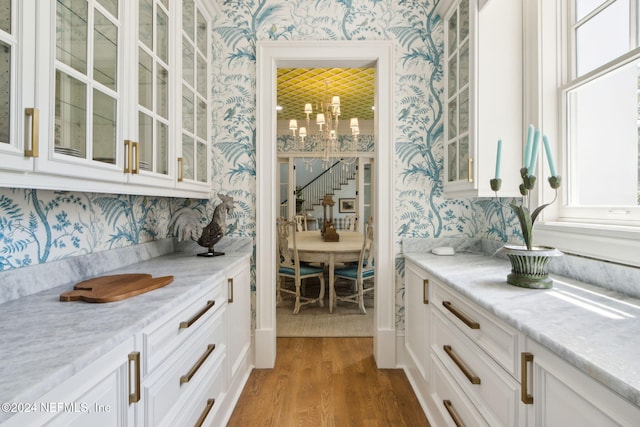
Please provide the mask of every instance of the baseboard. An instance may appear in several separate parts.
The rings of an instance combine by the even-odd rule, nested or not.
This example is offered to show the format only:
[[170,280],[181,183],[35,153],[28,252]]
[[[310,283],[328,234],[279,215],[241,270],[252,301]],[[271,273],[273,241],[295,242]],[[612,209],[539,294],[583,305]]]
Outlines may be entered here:
[[379,328],[374,330],[374,357],[376,362],[376,366],[380,369],[392,369],[397,367],[396,362],[396,333],[395,329],[383,329]]
[[260,369],[269,369],[274,367],[276,355],[276,330],[273,328],[267,328],[263,329],[255,329],[254,334],[255,340],[255,344],[252,349],[254,353],[255,368]]

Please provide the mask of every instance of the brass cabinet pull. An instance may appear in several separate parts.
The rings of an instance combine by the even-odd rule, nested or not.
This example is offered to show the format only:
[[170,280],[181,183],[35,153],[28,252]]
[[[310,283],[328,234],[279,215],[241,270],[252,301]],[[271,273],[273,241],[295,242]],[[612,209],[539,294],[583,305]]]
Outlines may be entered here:
[[465,425],[455,409],[454,408],[450,400],[443,400],[443,403],[446,409],[457,427],[464,427]]
[[429,279],[424,279],[423,282],[423,304],[429,304],[428,292],[429,288]]
[[180,384],[188,383],[195,374],[213,351],[215,348],[215,344],[208,344],[207,349],[190,370],[184,375],[180,376]]
[[179,329],[184,329],[188,328],[193,324],[201,317],[210,309],[215,305],[215,300],[209,300],[208,302],[207,300],[205,307],[197,313],[190,319],[189,320],[180,322],[179,327]]
[[521,355],[521,399],[523,403],[528,404],[533,404],[533,395],[528,393],[528,374],[527,367],[529,363],[533,364],[534,357],[532,353],[527,352],[523,352]]
[[442,301],[442,305],[471,329],[480,329],[480,326],[478,322],[470,318],[465,314],[458,309],[449,301]]
[[213,407],[215,403],[215,399],[211,398],[207,400],[207,403],[203,411],[198,419],[195,424],[194,427],[200,427],[203,425],[204,421]]
[[443,348],[447,354],[463,373],[472,384],[481,384],[481,379],[472,372],[471,370],[454,351],[450,345],[444,345]]
[[128,140],[124,140],[125,154],[124,169],[124,173],[131,173],[132,151],[132,141]]
[[131,388],[131,362],[133,362],[135,369],[134,388],[136,389],[131,393],[129,395],[129,404],[139,402],[140,400],[140,385],[141,381],[140,356],[140,352],[135,352],[129,353],[128,357],[129,371],[129,388]]
[[234,301],[234,287],[233,278],[229,278],[228,280],[229,292],[228,303],[233,303]]
[[473,182],[473,159],[470,157],[468,160],[468,182]]
[[184,178],[183,176],[184,168],[184,164],[183,157],[179,157],[177,158],[178,164],[178,176],[177,180],[178,182],[182,182]]
[[132,142],[132,151],[135,151],[135,161],[132,160],[132,168],[131,173],[134,174],[139,174],[140,162],[139,143],[137,142]]
[[24,152],[25,157],[39,157],[39,109],[35,108],[25,108],[25,116],[32,116],[31,125],[31,149],[25,149]]

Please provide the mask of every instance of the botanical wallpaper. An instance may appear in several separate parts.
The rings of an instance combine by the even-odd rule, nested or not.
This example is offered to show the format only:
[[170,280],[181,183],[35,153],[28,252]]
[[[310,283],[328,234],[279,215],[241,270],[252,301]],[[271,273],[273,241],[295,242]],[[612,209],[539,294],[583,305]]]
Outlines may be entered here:
[[1,189],[0,194],[0,271],[49,262],[64,258],[144,243],[173,235],[172,218],[176,218],[185,208],[196,214],[204,224],[210,220],[212,212],[210,202],[206,200],[175,199],[129,195],[63,192],[27,189]]
[[[212,178],[214,194],[220,192],[231,195],[236,201],[236,209],[229,221],[231,236],[255,236],[256,120],[256,46],[257,40],[359,40],[370,39],[395,41],[394,121],[395,149],[395,213],[393,224],[396,231],[397,325],[400,331],[404,323],[403,294],[404,261],[400,254],[400,242],[403,237],[478,237],[504,241],[517,236],[514,218],[505,199],[444,199],[442,195],[443,157],[442,133],[443,105],[443,36],[441,18],[434,14],[435,0],[216,0],[219,12],[212,21]],[[12,269],[62,258],[141,243],[173,235],[172,220],[181,209],[195,209],[205,224],[218,200],[206,201],[137,196],[7,189],[0,189],[0,270]]]

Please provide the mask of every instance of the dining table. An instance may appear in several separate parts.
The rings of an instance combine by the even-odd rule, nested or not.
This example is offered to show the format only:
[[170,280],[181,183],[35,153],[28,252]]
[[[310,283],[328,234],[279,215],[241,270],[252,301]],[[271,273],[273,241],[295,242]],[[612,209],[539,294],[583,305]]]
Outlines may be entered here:
[[[296,245],[300,261],[312,263],[322,263],[328,267],[329,295],[329,310],[331,314],[336,303],[336,297],[334,285],[334,274],[336,263],[358,262],[364,239],[364,234],[357,231],[348,231],[338,230],[339,237],[339,241],[335,242],[325,242],[319,230],[313,231],[304,231],[296,232]],[[294,242],[290,242],[291,247]]]

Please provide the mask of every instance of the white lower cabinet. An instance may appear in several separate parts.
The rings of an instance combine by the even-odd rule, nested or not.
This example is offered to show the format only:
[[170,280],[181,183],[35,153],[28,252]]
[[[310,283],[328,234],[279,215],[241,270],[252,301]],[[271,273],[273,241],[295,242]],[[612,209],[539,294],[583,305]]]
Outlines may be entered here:
[[[565,426],[598,427],[640,425],[640,408],[583,372],[575,368],[548,349],[520,332],[450,287],[429,276],[427,272],[407,260],[406,279],[406,328],[405,345],[409,359],[407,373],[432,425],[462,426],[549,427]],[[427,386],[419,383],[416,373],[421,359],[415,357],[423,347],[416,341],[421,338],[430,345],[430,371],[425,377]],[[417,291],[421,293],[422,277],[429,279],[429,320],[415,315]],[[412,335],[426,324],[430,329],[430,334]]]
[[[194,400],[212,398],[221,401],[221,395],[224,390],[224,361],[226,357],[226,347],[224,337],[225,319],[222,307],[200,325],[197,331],[170,354],[166,361],[150,374],[143,382],[142,392],[144,401],[146,426],[173,426],[186,425],[187,414],[183,409]],[[212,390],[205,390],[215,393],[210,396],[198,396],[196,391],[203,382],[214,386]]]
[[251,353],[249,259],[217,275],[206,286],[194,295],[176,300],[174,307],[125,341],[40,398],[35,399],[37,407],[17,408],[13,412],[20,412],[8,419],[1,427],[44,426],[113,427],[142,426],[149,427],[172,426],[205,426],[218,427],[226,424],[252,368],[250,357]]
[[[520,409],[520,386],[519,382],[494,361],[492,357],[481,349],[447,319],[440,310],[434,309],[431,317],[433,324],[432,349],[432,362],[438,361],[440,365],[444,367],[446,374],[463,390],[477,410],[490,426],[513,426],[520,425],[523,413]],[[469,426],[473,423],[464,423]]]
[[482,416],[459,385],[451,376],[438,357],[434,355],[432,361],[432,366],[431,398],[435,407],[438,409],[440,423],[436,423],[434,419],[428,419],[434,425],[440,425],[443,423],[449,426],[454,426],[458,427],[465,426],[489,426]]
[[[442,369],[441,375],[445,376],[463,392],[467,399],[465,404],[470,404],[476,410],[459,412],[460,419],[464,419],[465,413],[473,420],[463,421],[464,425],[486,425],[511,427],[524,424],[525,415],[523,408],[520,402],[520,384],[518,378],[516,361],[520,344],[518,332],[471,302],[458,293],[436,281],[432,280],[433,304],[431,315],[432,335],[431,356],[432,370]],[[455,411],[441,402],[437,402],[444,418],[455,422]],[[438,381],[433,383],[432,390],[443,399]],[[479,424],[477,417],[478,413],[483,421]]]
[[20,406],[10,411],[17,413],[3,423],[2,427],[47,426],[107,427],[128,426],[135,425],[135,408],[139,395],[139,376],[140,372],[139,353],[134,346],[134,339],[132,338],[117,346],[90,365],[86,367],[35,401],[15,403]]
[[413,263],[406,261],[405,267],[405,348],[411,360],[412,369],[417,371],[416,375],[428,383],[429,380],[429,358],[430,336],[429,315],[430,311],[429,298],[429,277],[426,272]]
[[215,426],[224,425],[230,416],[251,369],[250,352],[251,346],[249,260],[226,272],[199,295],[177,306],[173,314],[167,314],[142,332],[145,351],[142,386],[143,405],[140,409],[140,419],[144,419],[144,426],[150,427],[165,426]]
[[250,311],[246,309],[251,306],[250,295],[250,269],[244,265],[227,275],[227,313],[228,317],[227,328],[230,378],[234,378],[237,374],[246,364],[248,360],[248,354],[250,346],[251,318]]
[[523,400],[528,401],[527,408],[528,412],[527,427],[579,426],[583,427],[632,426],[640,426],[640,409],[611,390],[575,368],[533,340],[527,338],[525,355],[527,360],[523,360],[524,383]]

